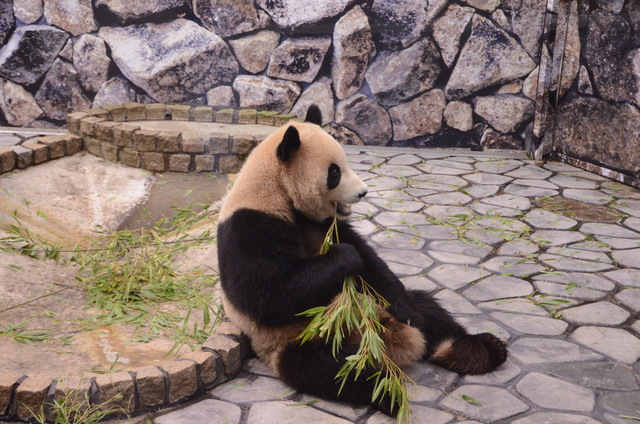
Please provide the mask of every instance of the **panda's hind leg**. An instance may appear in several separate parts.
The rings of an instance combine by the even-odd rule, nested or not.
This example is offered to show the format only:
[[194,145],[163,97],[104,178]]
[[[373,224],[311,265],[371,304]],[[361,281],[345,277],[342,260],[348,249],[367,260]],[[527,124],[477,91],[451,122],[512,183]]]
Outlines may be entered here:
[[301,345],[297,342],[289,344],[282,353],[278,362],[278,372],[281,378],[295,389],[330,400],[336,400],[354,405],[370,405],[391,416],[391,404],[387,396],[380,402],[371,403],[375,378],[369,379],[379,370],[371,367],[366,368],[356,381],[351,374],[339,395],[338,393],[340,384],[335,377],[348,356],[356,353],[356,347],[348,344],[344,345],[337,357],[333,356],[330,345],[325,344],[323,340],[312,340]]
[[427,292],[413,289],[410,293],[411,305],[415,311],[419,311],[422,321],[418,326],[427,341],[427,349],[424,358],[433,363],[444,367],[462,375],[484,374],[492,371],[505,362],[507,355],[505,343],[493,335],[486,333],[471,335],[448,314]]

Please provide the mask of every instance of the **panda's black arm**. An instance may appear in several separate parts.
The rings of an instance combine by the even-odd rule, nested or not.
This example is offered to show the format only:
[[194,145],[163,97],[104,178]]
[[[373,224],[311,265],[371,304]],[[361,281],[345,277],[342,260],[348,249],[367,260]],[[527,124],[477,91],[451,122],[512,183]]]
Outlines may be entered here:
[[354,230],[348,222],[339,222],[338,227],[340,241],[354,246],[360,255],[363,262],[363,270],[361,274],[362,278],[378,292],[390,305],[390,310],[400,322],[409,322],[415,326],[419,326],[421,319],[419,315],[414,312],[410,306],[409,294],[402,283],[364,238]]
[[355,247],[342,244],[333,245],[325,256],[306,257],[296,226],[279,219],[254,211],[239,211],[218,226],[218,247],[220,274],[222,285],[229,299],[234,305],[260,323],[267,325],[281,325],[301,319],[295,315],[313,307],[325,305],[340,291],[344,277],[362,272],[362,262]]
[[[300,258],[290,257],[287,262],[285,254],[277,258],[269,256],[247,258],[242,268],[221,275],[222,281],[230,284],[222,285],[230,299],[241,310],[263,325],[282,325],[301,319],[295,315],[309,309],[327,304],[340,292],[345,276],[361,271],[361,263],[355,267],[344,259],[344,246],[336,245],[325,255],[312,258]],[[358,255],[353,248],[352,254]]]

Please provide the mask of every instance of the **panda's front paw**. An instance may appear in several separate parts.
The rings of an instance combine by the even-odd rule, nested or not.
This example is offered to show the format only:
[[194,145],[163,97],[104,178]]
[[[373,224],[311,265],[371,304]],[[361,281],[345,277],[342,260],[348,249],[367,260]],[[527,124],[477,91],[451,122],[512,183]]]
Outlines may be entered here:
[[347,243],[338,243],[331,245],[328,253],[336,257],[344,271],[345,275],[358,275],[362,273],[363,267],[363,262],[361,257],[355,246]]

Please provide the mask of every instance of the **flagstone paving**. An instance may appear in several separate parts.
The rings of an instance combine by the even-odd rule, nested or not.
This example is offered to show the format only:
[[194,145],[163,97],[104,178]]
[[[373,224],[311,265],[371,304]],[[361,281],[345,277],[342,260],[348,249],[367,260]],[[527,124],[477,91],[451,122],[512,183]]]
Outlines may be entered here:
[[[490,375],[462,377],[427,363],[416,364],[407,371],[418,386],[411,387],[414,423],[492,422],[526,424],[542,423],[621,424],[640,420],[640,317],[640,191],[561,163],[548,162],[540,166],[522,157],[456,156],[434,152],[366,151],[348,149],[349,161],[371,188],[367,198],[355,207],[355,225],[408,287],[434,290],[436,298],[471,332],[492,331],[507,342],[511,358],[499,369]],[[293,391],[274,376],[256,358],[248,359],[239,377],[210,391],[204,399],[168,413],[159,412],[152,417],[155,423],[227,422],[232,423],[338,423],[383,424],[395,421],[367,407],[355,408]],[[560,199],[574,207],[546,209],[545,205]],[[605,207],[606,214],[582,215],[596,207]]]

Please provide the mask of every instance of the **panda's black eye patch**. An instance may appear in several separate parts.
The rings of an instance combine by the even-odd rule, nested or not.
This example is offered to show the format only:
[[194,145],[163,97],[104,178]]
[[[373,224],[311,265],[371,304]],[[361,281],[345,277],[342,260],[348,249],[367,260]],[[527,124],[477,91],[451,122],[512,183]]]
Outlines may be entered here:
[[328,169],[327,180],[327,185],[328,189],[332,189],[336,188],[339,184],[341,179],[341,171],[339,166],[335,164],[331,164]]

